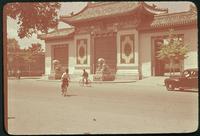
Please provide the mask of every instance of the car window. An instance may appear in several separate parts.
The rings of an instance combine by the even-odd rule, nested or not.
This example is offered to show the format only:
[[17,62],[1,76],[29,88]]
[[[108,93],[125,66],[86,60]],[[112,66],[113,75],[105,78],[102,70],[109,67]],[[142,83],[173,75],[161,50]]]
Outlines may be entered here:
[[186,70],[186,71],[183,72],[183,77],[189,77],[190,76],[190,72]]
[[190,71],[191,75],[192,78],[195,74],[195,72],[194,71]]
[[198,76],[198,72],[196,71],[191,71],[191,76],[193,77],[197,77]]

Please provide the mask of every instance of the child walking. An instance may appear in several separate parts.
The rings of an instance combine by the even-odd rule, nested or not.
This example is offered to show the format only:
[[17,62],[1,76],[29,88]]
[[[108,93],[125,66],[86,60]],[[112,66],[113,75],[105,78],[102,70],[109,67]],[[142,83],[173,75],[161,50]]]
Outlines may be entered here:
[[62,75],[61,80],[62,82],[61,87],[62,91],[62,95],[64,95],[64,97],[67,96],[67,86],[68,88],[70,78],[68,73],[69,71],[67,68],[66,70]]

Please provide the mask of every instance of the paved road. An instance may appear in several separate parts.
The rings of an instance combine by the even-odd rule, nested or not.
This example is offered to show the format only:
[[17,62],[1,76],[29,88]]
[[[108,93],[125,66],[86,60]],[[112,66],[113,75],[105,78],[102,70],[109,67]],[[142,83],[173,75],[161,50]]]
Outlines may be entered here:
[[198,93],[192,92],[166,91],[165,87],[160,85],[151,86],[132,83],[95,84],[90,87],[81,87],[76,83],[70,84],[68,95],[67,97],[61,96],[60,87],[60,83],[54,82],[37,81],[33,79],[24,79],[22,80],[9,80],[8,84],[9,92],[9,105],[8,109],[9,115],[9,125],[8,129],[10,134],[53,134],[90,133],[92,134],[101,133],[156,133],[163,132],[161,133],[186,132],[191,132],[196,130],[198,122]]

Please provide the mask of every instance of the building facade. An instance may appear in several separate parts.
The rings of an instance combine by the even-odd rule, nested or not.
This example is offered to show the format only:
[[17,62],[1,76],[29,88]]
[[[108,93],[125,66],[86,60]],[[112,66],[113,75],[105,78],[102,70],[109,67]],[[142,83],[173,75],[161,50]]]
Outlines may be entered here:
[[197,11],[193,6],[189,11],[169,14],[167,9],[160,9],[153,5],[149,5],[144,2],[97,2],[93,3],[89,2],[86,7],[82,9],[79,13],[73,14],[70,16],[61,16],[60,20],[74,27],[54,31],[45,35],[40,36],[41,39],[45,40],[46,55],[45,60],[45,74],[48,75],[53,71],[54,71],[52,62],[57,58],[61,63],[64,70],[67,66],[69,69],[71,74],[76,75],[81,73],[82,69],[86,69],[91,74],[95,74],[97,65],[97,60],[100,58],[104,58],[111,69],[116,72],[116,78],[121,78],[138,79],[142,77],[156,76],[160,76],[167,72],[168,66],[169,65],[157,59],[156,54],[159,49],[159,45],[158,42],[165,42],[168,36],[167,34],[170,29],[174,29],[177,36],[183,40],[185,45],[189,45],[189,50],[188,57],[184,60],[183,65],[184,69],[189,68],[197,68],[198,61],[197,58],[198,39],[197,22]]

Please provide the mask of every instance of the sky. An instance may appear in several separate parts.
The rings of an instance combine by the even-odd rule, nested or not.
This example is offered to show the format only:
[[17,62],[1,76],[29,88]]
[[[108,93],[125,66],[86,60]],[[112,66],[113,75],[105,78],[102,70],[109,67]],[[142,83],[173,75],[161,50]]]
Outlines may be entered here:
[[[20,39],[17,35],[17,31],[19,26],[18,26],[16,21],[10,18],[7,19],[8,39],[9,38],[14,38],[19,41],[18,42],[20,46],[20,48],[26,48],[32,44],[33,43],[41,43],[43,48],[44,48],[45,44],[43,40],[41,40],[37,39],[37,35],[35,34],[31,37],[30,38],[26,38]],[[190,4],[194,4],[190,2],[183,2],[179,1],[177,2],[147,2],[149,5],[154,4],[158,6],[156,7],[163,8],[168,8],[169,12],[169,13],[180,12],[189,10],[189,8]],[[80,11],[82,9],[87,5],[87,2],[61,2],[61,7],[59,12],[59,16],[62,15],[68,15],[72,12],[76,13]],[[60,22],[58,26],[58,28],[65,28],[70,26],[64,23]]]

